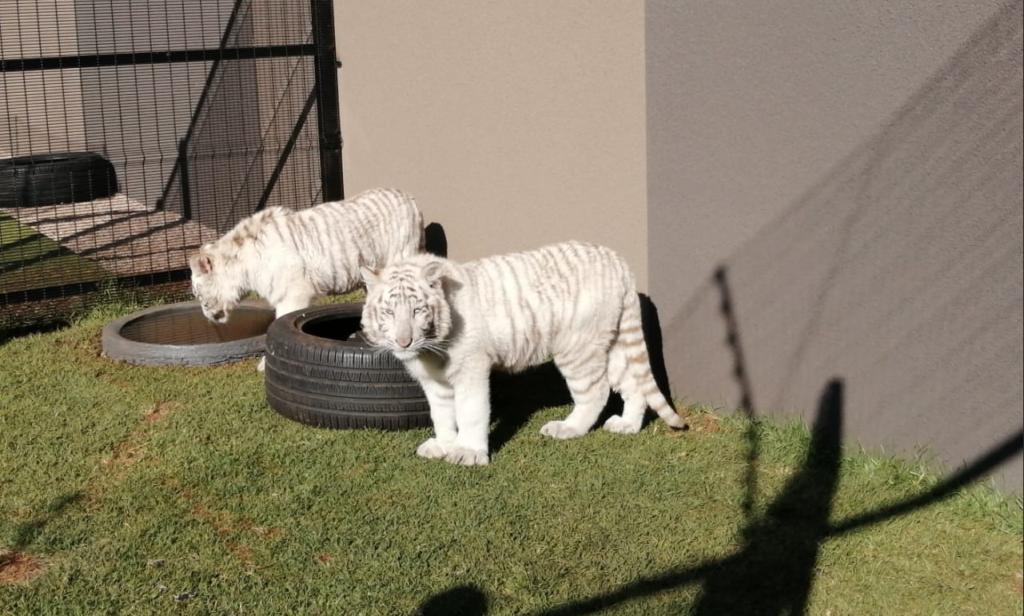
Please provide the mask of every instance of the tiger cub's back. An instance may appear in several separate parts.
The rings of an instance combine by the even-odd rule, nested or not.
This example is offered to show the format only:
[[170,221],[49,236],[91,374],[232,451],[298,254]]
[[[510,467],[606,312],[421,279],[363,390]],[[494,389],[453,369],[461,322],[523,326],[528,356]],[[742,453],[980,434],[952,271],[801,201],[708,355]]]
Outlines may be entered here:
[[[576,406],[565,422],[554,421],[542,428],[542,433],[557,438],[572,438],[586,432],[596,420],[607,399],[609,388],[621,394],[624,401],[623,415],[610,417],[604,426],[613,432],[634,433],[640,430],[644,412],[649,406],[672,428],[685,428],[686,419],[678,415],[660,390],[653,376],[634,274],[622,257],[608,247],[574,241],[548,246],[534,251],[491,257],[467,264],[464,269],[478,303],[468,309],[467,320],[473,320],[473,309],[481,310],[475,319],[486,324],[486,333],[477,339],[490,344],[489,355],[505,367],[516,371],[552,358],[565,379]],[[459,312],[466,304],[455,297]]]
[[352,263],[362,262],[379,267],[406,257],[412,256],[422,251],[424,235],[423,217],[415,199],[407,193],[393,188],[374,188],[342,201],[325,203],[296,213],[297,225],[306,228],[310,234],[319,236],[322,241],[331,241],[346,252],[347,262]]
[[[571,241],[543,247],[532,251],[493,256],[463,264],[461,272],[473,289],[473,307],[460,306],[461,310],[481,311],[488,328],[488,336],[504,366],[515,371],[542,362],[549,357],[600,339],[607,339],[617,332],[624,304],[636,296],[635,279],[627,263],[611,248],[582,242]],[[457,296],[456,304],[464,304]]]

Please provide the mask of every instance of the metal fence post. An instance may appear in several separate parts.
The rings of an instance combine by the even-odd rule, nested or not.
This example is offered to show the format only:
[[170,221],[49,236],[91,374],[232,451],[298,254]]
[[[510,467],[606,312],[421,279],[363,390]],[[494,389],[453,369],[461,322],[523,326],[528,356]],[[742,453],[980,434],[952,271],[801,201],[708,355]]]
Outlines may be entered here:
[[178,145],[178,163],[181,201],[182,205],[182,215],[185,220],[192,220],[192,208],[190,190],[188,166],[188,140],[184,138],[179,140]]
[[310,0],[313,41],[315,49],[314,66],[320,157],[322,196],[324,201],[331,201],[343,199],[344,195],[341,152],[342,144],[340,121],[340,111],[337,70],[340,65],[336,56],[333,0]]

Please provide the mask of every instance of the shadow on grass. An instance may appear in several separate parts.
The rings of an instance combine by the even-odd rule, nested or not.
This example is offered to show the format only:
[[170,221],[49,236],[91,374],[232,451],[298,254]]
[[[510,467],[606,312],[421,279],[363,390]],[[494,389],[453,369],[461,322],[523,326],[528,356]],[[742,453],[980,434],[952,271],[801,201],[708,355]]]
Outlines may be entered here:
[[[689,584],[703,582],[703,589],[690,614],[702,616],[761,615],[802,614],[810,592],[814,569],[820,543],[829,531],[828,519],[840,468],[841,429],[843,410],[843,383],[835,379],[827,385],[821,397],[810,443],[803,464],[762,517],[749,521],[744,531],[744,546],[735,555],[647,578],[602,595],[541,612],[537,616],[562,616],[594,614],[641,597],[658,594]],[[687,613],[687,609],[681,605],[677,613]]]
[[711,566],[704,578],[703,590],[692,613],[696,616],[761,614],[771,615],[803,614],[810,594],[819,548],[829,531],[829,519],[841,465],[842,423],[844,398],[843,383],[838,379],[827,384],[821,396],[811,439],[802,467],[787,483],[780,495],[761,518],[750,521],[744,531],[744,546],[741,552]]
[[[821,395],[811,441],[800,469],[790,480],[762,517],[750,520],[744,532],[744,546],[735,555],[668,571],[591,598],[539,612],[535,616],[579,616],[599,613],[614,606],[695,583],[703,583],[702,592],[693,608],[680,607],[676,613],[689,613],[696,616],[774,616],[803,614],[811,591],[818,552],[823,541],[938,503],[986,475],[1000,464],[1024,449],[1024,431],[1011,436],[978,459],[918,496],[832,524],[828,522],[840,469],[841,430],[844,404],[844,384],[837,378],[827,384]],[[420,613],[483,616],[487,613],[487,597],[476,589],[459,588],[431,597],[423,605]]]
[[478,588],[474,586],[460,586],[448,590],[431,598],[413,612],[413,616],[484,616],[487,612],[488,603],[486,595]]
[[17,526],[6,549],[15,552],[22,552],[34,542],[42,530],[65,510],[83,499],[83,493],[75,492],[55,498],[39,515]]
[[493,426],[489,438],[491,455],[498,451],[529,421],[530,417],[541,409],[572,404],[572,399],[563,377],[551,361],[516,374],[511,374],[500,372],[491,372],[491,393]]

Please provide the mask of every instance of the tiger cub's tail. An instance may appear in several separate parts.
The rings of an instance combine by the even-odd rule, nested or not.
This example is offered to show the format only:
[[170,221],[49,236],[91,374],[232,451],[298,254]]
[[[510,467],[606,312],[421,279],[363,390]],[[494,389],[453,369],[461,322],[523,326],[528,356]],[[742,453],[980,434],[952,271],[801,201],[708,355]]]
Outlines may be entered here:
[[642,317],[638,293],[632,289],[624,299],[623,311],[621,316],[618,337],[616,343],[620,348],[626,359],[626,369],[633,378],[637,389],[649,407],[668,425],[673,428],[682,429],[688,427],[685,418],[676,412],[662,393],[653,375],[647,346],[642,327]]

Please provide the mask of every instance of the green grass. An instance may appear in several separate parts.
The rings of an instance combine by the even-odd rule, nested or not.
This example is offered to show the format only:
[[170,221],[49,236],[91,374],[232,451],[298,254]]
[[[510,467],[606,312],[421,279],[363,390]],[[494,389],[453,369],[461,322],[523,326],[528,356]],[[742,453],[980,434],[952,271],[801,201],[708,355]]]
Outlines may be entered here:
[[[281,417],[267,406],[254,360],[219,368],[154,368],[114,363],[99,356],[99,331],[104,324],[128,309],[97,311],[64,330],[0,341],[0,615],[142,614],[295,615],[458,614],[801,614],[832,614],[1021,614],[1022,504],[981,485],[959,490],[946,499],[840,533],[842,522],[915,497],[939,481],[926,462],[875,456],[852,450],[806,458],[814,436],[807,427],[702,415],[692,431],[673,433],[656,421],[636,436],[598,432],[560,443],[537,433],[542,423],[565,415],[566,408],[542,408],[494,428],[504,441],[487,467],[465,468],[417,458],[413,451],[429,432],[322,431]],[[502,394],[527,407],[542,405],[541,377],[528,375]],[[819,499],[836,460],[840,463],[834,495]],[[756,464],[748,465],[749,441],[759,444]],[[753,477],[756,490],[748,511],[743,505]]]
[[92,282],[110,279],[113,275],[96,263],[73,253],[49,238],[5,215],[0,214],[0,294],[44,287],[85,282]]

